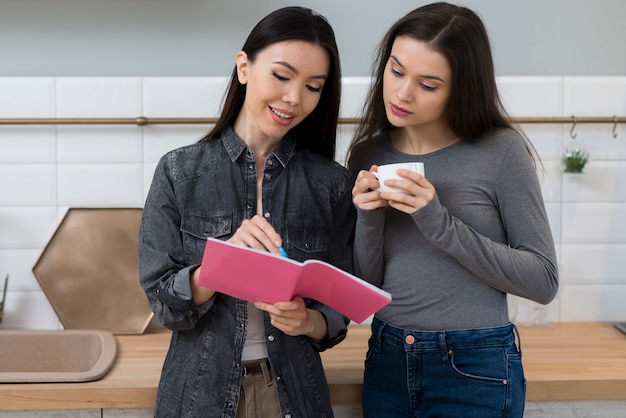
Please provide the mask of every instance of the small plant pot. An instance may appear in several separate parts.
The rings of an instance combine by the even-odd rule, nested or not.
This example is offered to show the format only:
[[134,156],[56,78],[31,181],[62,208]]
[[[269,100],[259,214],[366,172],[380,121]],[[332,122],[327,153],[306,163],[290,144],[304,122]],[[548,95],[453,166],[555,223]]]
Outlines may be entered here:
[[563,154],[562,158],[562,162],[564,166],[564,173],[582,173],[585,165],[588,161],[589,156],[587,152],[581,149],[577,148],[572,150],[566,150]]

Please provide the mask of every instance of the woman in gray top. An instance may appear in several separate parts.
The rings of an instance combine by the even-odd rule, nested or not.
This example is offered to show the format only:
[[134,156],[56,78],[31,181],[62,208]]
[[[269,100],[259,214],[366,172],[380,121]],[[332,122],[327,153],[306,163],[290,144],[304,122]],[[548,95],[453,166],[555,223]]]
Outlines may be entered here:
[[[554,245],[535,168],[532,145],[509,124],[498,95],[488,37],[480,17],[469,9],[445,3],[436,3],[417,8],[393,24],[380,45],[373,83],[363,116],[350,148],[348,166],[357,177],[353,190],[353,200],[357,208],[354,256],[356,274],[390,292],[394,300],[375,315],[365,366],[363,405],[365,417],[522,417],[525,400],[525,381],[521,360],[521,347],[515,326],[508,320],[507,293],[546,304],[555,297],[559,283]],[[404,169],[397,172],[403,179],[384,182],[407,193],[381,192],[374,173],[379,165],[399,162],[424,162],[425,176]]]

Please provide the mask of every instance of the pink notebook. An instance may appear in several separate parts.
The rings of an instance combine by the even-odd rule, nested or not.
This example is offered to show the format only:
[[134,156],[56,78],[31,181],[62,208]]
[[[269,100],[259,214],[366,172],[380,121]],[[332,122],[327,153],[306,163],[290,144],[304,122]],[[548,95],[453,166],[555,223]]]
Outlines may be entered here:
[[308,260],[303,263],[264,251],[239,246],[209,237],[206,243],[199,280],[201,286],[247,301],[273,303],[280,301],[288,301],[297,296],[314,299],[329,306],[357,323],[361,323],[391,301],[390,294],[351,274],[320,260]]

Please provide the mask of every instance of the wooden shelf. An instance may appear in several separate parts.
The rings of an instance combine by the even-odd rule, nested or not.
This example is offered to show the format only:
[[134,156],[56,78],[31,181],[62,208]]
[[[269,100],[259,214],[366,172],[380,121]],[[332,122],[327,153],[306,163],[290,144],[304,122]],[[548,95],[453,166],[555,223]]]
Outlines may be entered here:
[[[610,400],[623,399],[626,392],[626,336],[617,330],[609,323],[558,323],[551,329],[533,329],[520,326],[525,373],[527,378],[527,400]],[[118,357],[111,371],[102,379],[94,382],[74,383],[4,384],[0,385],[0,410],[150,408],[154,405],[161,368],[169,343],[170,332],[162,330],[150,330],[142,335],[117,335]],[[334,404],[360,403],[363,363],[370,331],[368,325],[351,325],[346,340],[336,347],[322,354]]]

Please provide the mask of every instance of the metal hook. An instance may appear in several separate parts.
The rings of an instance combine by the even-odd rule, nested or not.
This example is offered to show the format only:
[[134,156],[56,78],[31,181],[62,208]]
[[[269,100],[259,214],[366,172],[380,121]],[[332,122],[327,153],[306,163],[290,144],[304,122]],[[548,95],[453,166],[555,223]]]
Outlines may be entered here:
[[574,139],[577,137],[577,133],[574,132],[576,125],[576,119],[574,115],[572,116],[573,122],[573,124],[570,130],[570,136],[573,140]]
[[617,128],[618,122],[617,115],[614,115],[614,123],[613,127],[612,136],[614,139],[618,137]]

